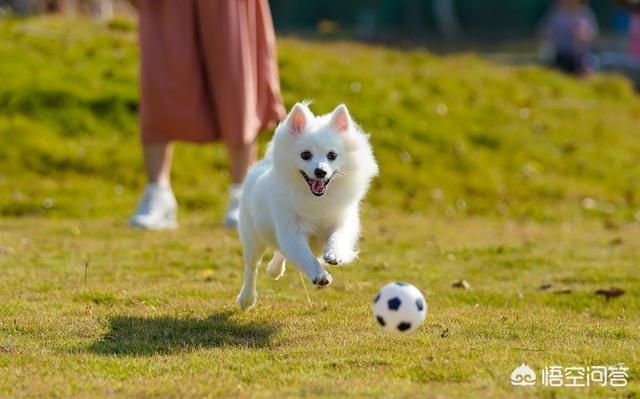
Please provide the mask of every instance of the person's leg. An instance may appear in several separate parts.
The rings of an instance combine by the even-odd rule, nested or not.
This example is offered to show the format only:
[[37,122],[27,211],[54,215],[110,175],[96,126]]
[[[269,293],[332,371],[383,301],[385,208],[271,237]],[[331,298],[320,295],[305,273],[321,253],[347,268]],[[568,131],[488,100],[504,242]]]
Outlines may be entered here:
[[171,168],[173,156],[173,144],[168,142],[164,143],[143,144],[143,152],[146,171],[149,183],[155,183],[162,186],[170,186],[170,182]]
[[148,229],[162,229],[176,226],[177,204],[171,188],[170,180],[173,147],[169,142],[176,140],[199,143],[213,141],[215,137],[210,111],[209,91],[206,85],[206,79],[195,22],[196,10],[195,1],[137,0],[139,40],[141,61],[140,76],[140,116],[139,124],[145,165],[148,181],[140,202],[130,221],[132,226]]
[[255,142],[258,131],[278,122],[284,114],[284,108],[281,103],[275,46],[275,35],[267,0],[243,1],[225,1],[193,0],[197,7],[197,29],[202,58],[206,73],[216,137],[227,143],[251,143],[243,145],[227,145],[230,161],[231,184],[229,206],[223,223],[228,227],[236,227],[239,216],[239,204],[241,185],[249,167],[257,158],[257,146]]
[[157,230],[161,229],[174,228],[177,226],[176,218],[177,208],[177,203],[171,187],[170,179],[173,154],[173,146],[170,142],[153,144],[143,143],[143,152],[144,160],[148,181],[141,199],[135,211],[130,220],[130,226],[140,228]]
[[258,148],[256,141],[254,141],[248,144],[229,144],[227,145],[230,161],[230,169],[232,181],[233,184],[241,184],[250,166],[256,161]]

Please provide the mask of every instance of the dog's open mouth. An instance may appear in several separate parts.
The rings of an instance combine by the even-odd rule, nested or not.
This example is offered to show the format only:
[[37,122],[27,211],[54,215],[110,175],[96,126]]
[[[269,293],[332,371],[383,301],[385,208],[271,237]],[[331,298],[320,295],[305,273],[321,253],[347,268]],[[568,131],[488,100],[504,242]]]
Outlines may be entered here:
[[300,170],[301,173],[308,185],[312,193],[316,196],[320,196],[324,195],[331,180],[331,176],[327,178],[319,179],[309,177],[304,171]]

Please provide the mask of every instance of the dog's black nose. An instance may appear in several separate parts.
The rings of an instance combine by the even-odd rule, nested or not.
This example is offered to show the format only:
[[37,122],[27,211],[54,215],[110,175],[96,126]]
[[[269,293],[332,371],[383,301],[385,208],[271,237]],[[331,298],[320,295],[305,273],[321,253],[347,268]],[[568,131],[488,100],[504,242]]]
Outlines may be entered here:
[[323,178],[326,176],[327,172],[324,170],[320,168],[316,168],[314,171],[315,176],[318,178]]

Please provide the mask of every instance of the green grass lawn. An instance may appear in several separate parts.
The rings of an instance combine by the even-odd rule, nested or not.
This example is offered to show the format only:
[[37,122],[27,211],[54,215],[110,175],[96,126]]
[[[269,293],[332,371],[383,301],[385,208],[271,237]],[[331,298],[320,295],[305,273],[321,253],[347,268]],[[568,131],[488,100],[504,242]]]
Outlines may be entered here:
[[[219,228],[226,200],[227,162],[223,147],[178,145],[173,183],[181,206],[180,230],[160,233],[132,231],[125,224],[144,182],[137,133],[137,54],[134,26],[122,20],[103,27],[79,20],[44,19],[0,20],[0,300],[0,396],[243,397],[639,397],[640,356],[640,167],[640,100],[626,80],[610,75],[578,80],[536,67],[513,67],[488,63],[473,55],[438,57],[422,51],[398,51],[349,43],[313,43],[284,38],[279,43],[283,94],[287,105],[306,97],[315,100],[314,111],[329,112],[338,102],[346,102],[354,116],[370,134],[382,169],[363,208],[364,228],[360,261],[332,269],[334,285],[321,291],[305,285],[292,267],[279,282],[260,275],[258,306],[248,313],[237,312],[233,303],[241,282],[241,249],[236,234]],[[386,336],[376,327],[369,306],[378,288],[393,280],[409,281],[424,291],[429,307],[426,323],[414,334],[406,337]],[[628,388],[582,388],[512,387],[510,372],[524,361],[538,372],[545,366],[591,366],[623,364],[630,369]],[[607,300],[593,292],[606,287],[620,287],[626,294]],[[468,291],[451,287],[454,279],[466,279],[472,286]]]

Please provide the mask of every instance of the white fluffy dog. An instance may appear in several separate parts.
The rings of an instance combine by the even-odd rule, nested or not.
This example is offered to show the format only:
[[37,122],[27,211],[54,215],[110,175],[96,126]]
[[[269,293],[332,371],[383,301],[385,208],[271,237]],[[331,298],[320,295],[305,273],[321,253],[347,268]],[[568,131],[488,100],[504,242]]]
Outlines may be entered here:
[[316,117],[310,111],[307,103],[299,103],[294,106],[285,120],[278,126],[264,158],[250,169],[245,181],[240,202],[239,231],[244,250],[244,283],[236,301],[242,310],[247,310],[254,305],[257,297],[256,286],[258,266],[266,248],[277,250],[267,268],[267,273],[277,280],[285,272],[285,259],[301,269],[314,285],[321,287],[329,285],[333,277],[323,268],[319,257],[328,264],[336,265],[353,261],[357,255],[356,246],[360,230],[359,205],[378,169],[368,138],[352,120],[346,107],[340,104],[331,114]]

